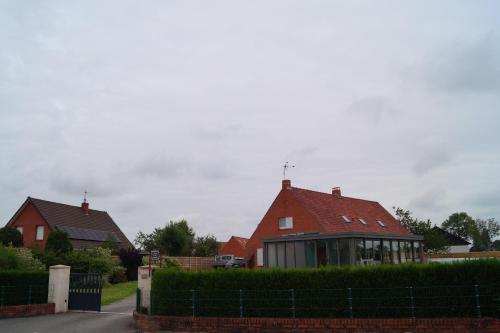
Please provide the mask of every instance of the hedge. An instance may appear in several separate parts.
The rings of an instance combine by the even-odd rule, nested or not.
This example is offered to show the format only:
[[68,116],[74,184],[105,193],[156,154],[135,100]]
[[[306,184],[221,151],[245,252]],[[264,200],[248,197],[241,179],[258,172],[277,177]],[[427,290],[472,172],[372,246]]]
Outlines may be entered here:
[[476,260],[450,264],[416,264],[386,265],[367,267],[342,267],[315,269],[218,270],[193,272],[163,269],[154,271],[151,292],[153,314],[165,315],[287,317],[411,317],[498,316],[500,305],[500,260]]
[[49,274],[48,272],[40,271],[26,272],[28,271],[12,271],[0,271],[0,306],[30,304],[40,304],[47,303]]

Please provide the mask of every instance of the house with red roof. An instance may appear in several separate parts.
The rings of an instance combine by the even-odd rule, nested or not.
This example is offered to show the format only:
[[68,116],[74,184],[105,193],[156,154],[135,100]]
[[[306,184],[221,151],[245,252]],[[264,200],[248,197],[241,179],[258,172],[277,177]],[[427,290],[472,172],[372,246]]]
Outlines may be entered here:
[[423,259],[422,237],[410,233],[405,227],[377,202],[343,196],[339,188],[334,188],[330,194],[290,186],[291,180],[283,180],[281,190],[246,244],[247,267],[274,267],[291,268],[320,267],[326,265],[367,265],[385,263],[419,262]]
[[233,236],[221,247],[220,252],[221,255],[233,255],[237,257],[245,257],[246,255],[246,245],[249,239],[245,238],[236,236]]

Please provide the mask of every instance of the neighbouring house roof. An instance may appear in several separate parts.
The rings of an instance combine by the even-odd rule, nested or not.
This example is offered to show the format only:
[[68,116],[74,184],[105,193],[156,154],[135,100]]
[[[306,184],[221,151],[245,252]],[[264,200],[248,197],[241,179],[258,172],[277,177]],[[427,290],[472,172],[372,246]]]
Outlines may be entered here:
[[236,236],[232,236],[232,238],[233,238],[244,248],[245,248],[247,243],[249,240],[249,239],[241,237]]
[[45,221],[53,230],[58,229],[66,231],[71,240],[79,240],[99,242],[104,242],[110,234],[124,247],[133,246],[113,220],[107,212],[92,209],[88,209],[87,215],[81,207],[34,198],[28,197],[26,201],[11,219],[7,225],[13,222],[29,202],[35,207]]
[[464,239],[458,236],[452,234],[443,229],[436,226],[433,229],[440,233],[446,240],[450,246],[455,246],[470,245],[471,243]]
[[[405,227],[377,202],[320,192],[293,187],[287,188],[296,200],[318,221],[323,230],[317,230],[326,233],[355,233],[386,234],[404,236],[413,236]],[[350,222],[346,222],[343,216],[347,217]],[[367,224],[364,224],[359,220],[361,219]],[[383,227],[378,221],[382,221]]]

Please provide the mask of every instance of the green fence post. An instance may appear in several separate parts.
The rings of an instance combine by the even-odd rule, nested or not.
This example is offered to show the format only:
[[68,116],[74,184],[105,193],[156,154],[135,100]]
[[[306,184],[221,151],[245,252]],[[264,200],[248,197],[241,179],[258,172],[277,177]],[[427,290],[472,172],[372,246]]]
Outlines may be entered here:
[[153,306],[154,302],[153,299],[154,295],[151,291],[150,289],[149,292],[149,304],[150,302],[149,309],[149,313],[150,315],[154,315],[156,313],[153,310]]
[[139,314],[140,313],[142,300],[141,297],[141,289],[139,288],[137,288],[136,293],[136,310]]
[[409,289],[410,297],[410,301],[411,317],[414,318],[415,318],[415,313],[414,300],[413,291],[413,287],[410,286]]
[[481,314],[480,299],[479,289],[479,285],[475,284],[477,285],[474,285],[475,293],[476,312],[477,317],[480,318],[481,318]]
[[348,302],[349,314],[350,318],[353,318],[353,314],[352,297],[352,290],[351,288],[347,288],[348,292],[348,296],[347,298]]
[[31,304],[32,296],[32,287],[33,286],[29,285],[28,290],[28,304]]
[[239,296],[240,312],[240,318],[244,317],[243,316],[243,291],[241,288],[239,291]]
[[192,297],[192,316],[195,317],[196,312],[195,308],[196,309],[195,292],[194,288],[192,291],[191,289]]
[[296,316],[295,299],[295,294],[294,289],[292,289],[290,290],[291,294],[292,311],[292,317],[295,318]]

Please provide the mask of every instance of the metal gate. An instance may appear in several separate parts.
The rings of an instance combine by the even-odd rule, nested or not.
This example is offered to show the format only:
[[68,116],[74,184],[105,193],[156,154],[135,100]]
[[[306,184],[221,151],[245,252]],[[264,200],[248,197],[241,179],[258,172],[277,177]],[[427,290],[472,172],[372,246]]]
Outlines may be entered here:
[[102,274],[96,273],[70,273],[69,300],[68,309],[72,310],[101,311],[101,297],[103,281]]

